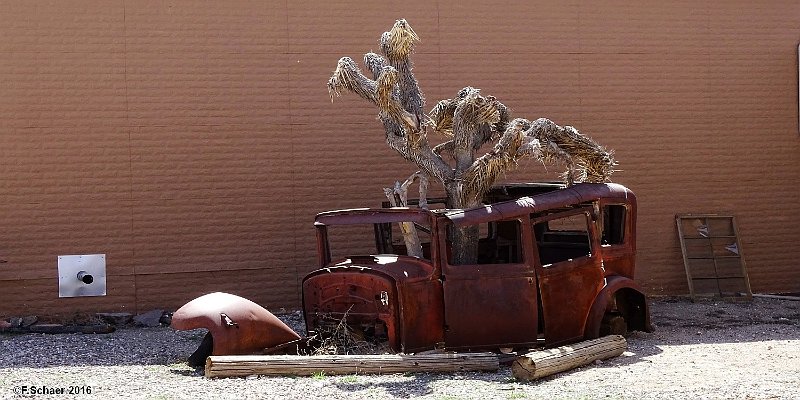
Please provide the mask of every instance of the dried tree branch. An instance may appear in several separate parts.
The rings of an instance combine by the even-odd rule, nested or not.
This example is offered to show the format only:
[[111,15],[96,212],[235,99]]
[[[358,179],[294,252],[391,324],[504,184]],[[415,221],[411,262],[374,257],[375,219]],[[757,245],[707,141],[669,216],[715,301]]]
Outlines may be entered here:
[[447,141],[442,143],[438,145],[433,148],[433,152],[441,157],[441,154],[445,152],[449,153],[452,157],[454,149],[455,144],[453,140],[449,140]]
[[397,76],[397,71],[391,66],[384,67],[381,74],[376,81],[366,77],[350,57],[342,57],[339,62],[336,69],[328,82],[328,88],[332,99],[340,95],[342,90],[348,90],[371,102],[392,118],[403,123],[413,130],[417,130],[419,125],[417,116],[405,110],[399,102],[396,92]]
[[499,122],[500,114],[493,98],[488,99],[479,95],[479,90],[471,87],[466,87],[459,92],[459,101],[453,116],[454,152],[456,176],[460,176],[474,161],[474,156],[476,145],[482,138],[481,125],[486,124],[493,124]]
[[377,80],[382,72],[384,67],[388,65],[385,59],[381,56],[373,52],[369,52],[364,55],[364,63],[367,68],[372,74],[374,80]]
[[374,80],[367,78],[358,68],[351,58],[345,57],[340,60],[334,73],[328,83],[329,91],[332,97],[340,94],[342,89],[349,90],[379,107],[379,115],[385,127],[387,143],[405,158],[419,165],[427,175],[437,178],[443,183],[452,175],[451,168],[428,145],[425,129],[421,129],[425,118],[422,109],[425,103],[412,72],[412,64],[409,57],[413,50],[414,42],[420,39],[405,20],[398,20],[390,31],[383,34],[381,41],[381,49],[386,58],[374,53],[365,53],[364,64],[373,76]]
[[466,198],[481,196],[489,190],[500,174],[513,169],[517,167],[517,159],[526,154],[518,152],[525,141],[526,119],[515,119],[508,127],[492,150],[476,160],[463,174],[463,191],[462,195]]
[[[420,40],[406,20],[400,18],[394,25],[390,31],[384,33],[381,38],[381,50],[391,64],[398,72],[398,78],[399,98],[403,108],[416,117],[417,121],[420,122],[424,120],[424,98],[412,70],[413,66],[410,56],[413,51],[415,42]],[[419,123],[415,129],[420,130]]]
[[419,37],[417,35],[404,18],[396,21],[390,31],[384,32],[380,40],[382,52],[386,55],[389,60],[393,62],[400,61],[408,58],[413,51],[414,42],[419,41]]
[[536,137],[541,142],[543,153],[542,162],[551,162],[557,160],[564,162],[568,168],[565,174],[566,179],[570,184],[578,182],[608,182],[617,164],[612,154],[589,137],[582,134],[572,126],[566,126],[562,127],[545,118],[539,118],[531,124],[529,136]]
[[[408,207],[408,188],[417,180],[419,180],[420,208],[424,203],[427,208],[426,196],[428,183],[427,175],[418,170],[401,184],[398,180],[395,184],[393,188],[384,188],[384,193],[393,207]],[[423,257],[422,245],[413,222],[400,222],[398,224],[404,239],[408,255],[418,257]]]
[[453,99],[446,99],[444,100],[440,100],[434,107],[429,114],[429,116],[433,129],[443,135],[449,137],[453,137],[453,116],[455,112],[458,101]]
[[398,79],[398,72],[393,66],[385,66],[381,74],[376,82],[377,99],[376,104],[380,110],[396,121],[404,123],[406,132],[415,132],[419,130],[420,121],[416,115],[411,113],[404,109],[398,98],[398,91],[397,87]]
[[427,175],[418,172],[419,176],[418,191],[419,198],[418,199],[418,207],[422,209],[428,210],[429,206],[427,200],[427,195],[429,184],[429,180]]
[[[416,116],[403,109],[396,97],[390,94],[396,90],[392,88],[392,84],[397,78],[396,71],[393,67],[384,65],[383,58],[373,53],[365,55],[365,63],[370,72],[379,74],[377,81],[367,78],[349,57],[344,57],[340,60],[334,73],[328,82],[328,86],[332,99],[336,96],[340,95],[342,90],[349,90],[379,107],[379,114],[385,128],[387,144],[406,159],[413,162],[422,168],[426,174],[445,182],[452,173],[450,167],[436,154],[430,149],[424,131],[414,132],[420,123]],[[379,85],[383,86],[379,92]]]
[[[469,172],[469,183],[464,186],[478,185],[478,190],[488,190],[487,186],[476,183],[481,179],[487,178],[493,182],[500,170],[505,171],[515,168],[517,159],[524,157],[532,157],[546,164],[563,163],[567,168],[561,177],[569,184],[584,182],[607,182],[616,165],[612,154],[591,139],[570,126],[561,127],[549,119],[541,118],[532,122],[518,117],[508,127],[506,132],[491,152],[476,160]],[[499,154],[501,144],[510,142],[511,137],[517,137],[521,131],[520,142],[504,150],[513,154],[506,157]]]
[[364,99],[376,104],[377,100],[376,90],[377,86],[376,82],[363,75],[353,60],[349,57],[343,57],[337,62],[337,67],[327,84],[329,93],[332,101],[336,97],[340,96],[343,89],[351,91]]
[[437,154],[433,152],[426,140],[422,140],[414,146],[412,146],[402,127],[388,117],[381,115],[381,120],[383,123],[386,134],[386,141],[389,146],[397,152],[405,159],[417,165],[425,174],[438,180],[443,184],[452,178],[453,172],[450,166]]

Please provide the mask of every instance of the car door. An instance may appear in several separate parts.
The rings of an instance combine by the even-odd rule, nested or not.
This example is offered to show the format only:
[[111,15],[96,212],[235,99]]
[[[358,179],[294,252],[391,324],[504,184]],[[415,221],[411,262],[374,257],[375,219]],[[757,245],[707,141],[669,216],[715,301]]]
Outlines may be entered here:
[[482,250],[477,264],[453,265],[449,256],[443,267],[443,284],[445,308],[445,343],[448,348],[464,349],[529,346],[537,342],[537,298],[535,269],[530,263],[526,263],[522,243],[530,243],[531,234],[528,222],[516,219],[498,222],[482,230],[479,246]]
[[535,261],[543,315],[545,344],[550,345],[572,341],[583,337],[584,326],[593,301],[603,286],[603,273],[600,252],[601,248],[598,240],[591,207],[577,209],[544,216],[533,216],[532,221],[537,253]]

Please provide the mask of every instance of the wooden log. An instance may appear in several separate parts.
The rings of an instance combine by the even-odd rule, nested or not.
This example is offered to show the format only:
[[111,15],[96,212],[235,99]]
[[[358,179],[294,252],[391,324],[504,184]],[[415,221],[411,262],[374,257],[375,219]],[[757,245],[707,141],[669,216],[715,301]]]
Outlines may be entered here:
[[474,371],[496,371],[500,367],[497,355],[493,353],[445,353],[439,354],[394,355],[331,355],[309,356],[284,355],[224,356],[211,356],[206,359],[205,374],[206,378],[227,377],[239,377],[253,375],[261,375],[278,376],[282,375],[309,376],[319,372],[328,375],[357,374],[383,374],[413,372],[451,372]]
[[625,338],[619,335],[611,335],[556,348],[531,352],[517,358],[512,364],[512,373],[515,378],[522,380],[532,380],[562,372],[600,360],[618,356],[624,352],[627,346]]

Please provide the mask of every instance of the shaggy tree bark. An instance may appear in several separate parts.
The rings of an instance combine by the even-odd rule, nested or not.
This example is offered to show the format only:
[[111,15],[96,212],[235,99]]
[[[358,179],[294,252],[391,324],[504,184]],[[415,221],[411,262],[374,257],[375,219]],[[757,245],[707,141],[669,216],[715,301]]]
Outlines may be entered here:
[[[518,160],[524,157],[532,157],[546,164],[560,163],[568,167],[562,176],[568,184],[608,181],[616,164],[611,153],[570,126],[560,126],[543,117],[534,121],[519,118],[511,120],[508,108],[492,96],[482,96],[479,89],[468,87],[461,89],[454,98],[439,101],[427,116],[423,111],[425,102],[417,81],[412,72],[413,64],[410,58],[418,36],[407,22],[401,19],[396,22],[390,31],[383,33],[380,40],[381,55],[367,52],[363,61],[372,78],[367,77],[350,57],[341,58],[327,85],[332,98],[347,89],[377,106],[380,119],[384,127],[387,144],[404,158],[416,164],[420,169],[420,174],[434,179],[443,185],[448,199],[447,208],[468,208],[480,205],[484,195],[502,173],[516,168]],[[471,263],[477,260],[478,230],[471,227],[452,230],[451,237],[453,263]],[[432,148],[428,140],[428,132],[436,132],[448,140]],[[406,238],[410,254],[421,254],[421,247]],[[481,154],[483,146],[494,143],[489,151]]]

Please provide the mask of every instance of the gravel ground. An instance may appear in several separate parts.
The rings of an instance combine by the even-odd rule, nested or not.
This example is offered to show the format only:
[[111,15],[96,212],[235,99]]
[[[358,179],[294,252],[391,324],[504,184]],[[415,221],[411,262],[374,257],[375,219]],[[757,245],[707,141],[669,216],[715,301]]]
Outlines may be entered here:
[[[707,301],[692,303],[684,299],[659,299],[651,302],[651,312],[656,333],[632,333],[628,338],[628,351],[619,357],[529,383],[516,381],[507,366],[495,373],[423,374],[399,374],[379,376],[358,375],[272,378],[262,377],[205,379],[201,372],[188,367],[185,361],[202,339],[204,331],[174,331],[169,328],[128,328],[104,335],[60,334],[0,334],[0,399],[30,398],[201,399],[308,399],[312,398],[351,399],[389,398],[474,399],[800,399],[800,302],[757,298],[751,303],[731,303]],[[43,395],[16,394],[31,387],[66,391],[62,394]],[[284,316],[291,323],[298,323],[296,316]]]

